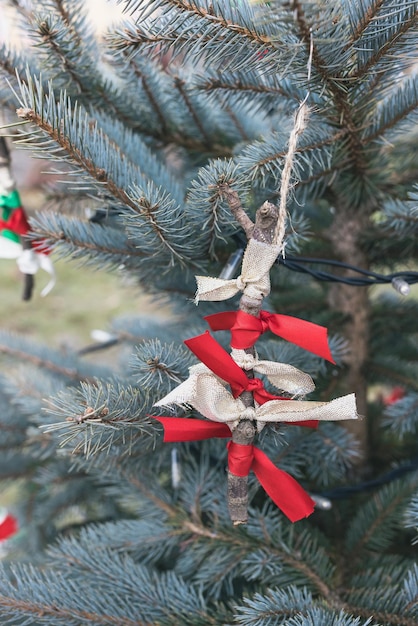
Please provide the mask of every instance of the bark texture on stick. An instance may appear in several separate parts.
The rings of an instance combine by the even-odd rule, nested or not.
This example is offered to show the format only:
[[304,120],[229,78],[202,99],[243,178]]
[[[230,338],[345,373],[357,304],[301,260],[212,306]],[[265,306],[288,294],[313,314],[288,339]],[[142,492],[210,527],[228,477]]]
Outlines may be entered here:
[[[225,186],[222,191],[228,201],[231,211],[246,233],[248,240],[252,238],[256,241],[272,245],[279,213],[278,207],[266,201],[257,211],[255,225],[250,219],[242,207],[237,193]],[[248,477],[240,477],[228,472],[228,504],[230,516],[234,525],[245,524],[248,519]],[[255,423],[249,420],[242,420],[234,430],[232,434],[232,442],[243,445],[252,445],[257,431]],[[262,308],[263,298],[257,299],[249,297],[244,293],[240,300],[239,309],[257,318]],[[245,392],[239,397],[246,407],[254,406],[254,400],[251,392]],[[245,352],[255,356],[255,348],[247,348]],[[250,379],[254,377],[253,371],[249,370],[245,372]]]

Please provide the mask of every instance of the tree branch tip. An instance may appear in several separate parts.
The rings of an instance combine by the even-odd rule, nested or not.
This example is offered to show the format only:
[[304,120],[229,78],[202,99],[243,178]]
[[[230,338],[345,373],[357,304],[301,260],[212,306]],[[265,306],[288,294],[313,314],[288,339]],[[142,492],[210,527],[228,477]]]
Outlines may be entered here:
[[17,109],[16,108],[16,113],[19,118],[27,120],[33,120],[35,117],[35,112],[33,109],[22,107]]

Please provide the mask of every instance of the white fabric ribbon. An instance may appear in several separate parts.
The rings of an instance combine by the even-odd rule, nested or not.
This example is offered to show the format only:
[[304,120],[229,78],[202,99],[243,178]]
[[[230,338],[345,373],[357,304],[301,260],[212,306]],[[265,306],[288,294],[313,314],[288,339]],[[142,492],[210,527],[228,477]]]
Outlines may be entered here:
[[6,237],[0,236],[0,258],[7,259],[17,259],[20,255],[22,251],[22,247],[20,243],[17,242]]
[[22,245],[5,237],[0,237],[0,258],[15,259],[20,271],[25,274],[36,274],[39,269],[45,270],[52,278],[41,292],[41,296],[45,296],[51,291],[54,286],[56,281],[55,274],[55,269],[49,256],[42,253],[38,253],[33,249],[23,249]]
[[212,374],[204,365],[200,364],[189,369],[191,374],[187,380],[157,402],[154,406],[166,406],[173,404],[183,407],[189,405],[193,407],[205,417],[213,421],[227,423],[232,430],[236,427],[240,420],[249,419],[256,421],[258,430],[262,429],[267,422],[292,422],[312,420],[329,421],[345,420],[358,418],[354,394],[347,395],[328,402],[289,400],[275,400],[269,401],[260,406],[246,407],[239,398],[234,399],[217,377]]
[[197,284],[197,291],[195,301],[197,304],[200,300],[207,301],[219,301],[229,299],[241,291],[249,297],[256,300],[260,300],[270,294],[270,281],[269,272],[281,249],[281,246],[263,243],[250,238],[244,254],[241,271],[241,275],[236,278],[231,280],[227,280],[211,277],[196,276]]
[[254,357],[243,350],[232,349],[231,356],[236,363],[244,370],[253,370],[258,373],[266,375],[271,384],[277,389],[295,395],[303,395],[311,392],[316,388],[311,376],[292,366],[287,364],[258,359],[257,352]]

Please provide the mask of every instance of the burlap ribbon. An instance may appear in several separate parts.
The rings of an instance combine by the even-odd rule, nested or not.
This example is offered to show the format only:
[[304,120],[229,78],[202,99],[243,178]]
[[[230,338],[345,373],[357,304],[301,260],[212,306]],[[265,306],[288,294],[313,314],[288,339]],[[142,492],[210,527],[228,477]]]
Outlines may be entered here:
[[[252,470],[263,487],[272,500],[291,521],[295,522],[310,515],[314,509],[314,502],[297,481],[284,471],[276,467],[268,457],[260,449],[253,445],[243,445],[231,441],[227,443],[228,454],[228,469],[233,475],[244,477]],[[164,442],[194,441],[216,437],[226,438],[231,436],[231,430],[224,424],[218,424],[195,419],[175,418],[159,416],[155,418],[164,426]]]
[[250,239],[244,254],[241,271],[241,275],[235,279],[227,280],[211,277],[196,276],[197,283],[196,304],[199,300],[208,301],[219,301],[231,298],[239,292],[243,291],[245,295],[259,302],[270,293],[270,281],[269,272],[280,251],[280,246],[259,242],[253,239]]
[[252,370],[260,374],[266,375],[267,378],[272,385],[279,390],[284,391],[293,395],[303,395],[311,392],[315,389],[315,385],[310,375],[288,364],[266,360],[259,360],[257,352],[254,357],[243,350],[232,349],[231,353],[231,357],[238,367],[244,370]]
[[218,378],[201,365],[192,367],[189,378],[156,403],[155,407],[175,405],[183,407],[191,406],[211,421],[227,423],[232,431],[242,419],[249,419],[255,421],[259,432],[267,422],[287,422],[295,424],[313,420],[323,421],[357,419],[357,414],[354,394],[347,395],[328,402],[289,400],[285,399],[268,401],[261,405],[257,403],[255,407],[246,407],[239,397],[235,399]]
[[329,348],[326,328],[308,321],[285,315],[271,313],[261,310],[259,318],[240,310],[217,313],[204,317],[213,331],[226,330],[231,330],[231,347],[239,349],[252,347],[263,332],[270,331],[280,337],[333,363],[334,361]]

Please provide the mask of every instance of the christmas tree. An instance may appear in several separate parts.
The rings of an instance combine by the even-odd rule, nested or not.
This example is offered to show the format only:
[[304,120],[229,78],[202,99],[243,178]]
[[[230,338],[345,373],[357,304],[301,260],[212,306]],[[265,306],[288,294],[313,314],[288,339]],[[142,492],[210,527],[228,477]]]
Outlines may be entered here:
[[[27,246],[106,270],[115,269],[172,311],[170,320],[140,315],[115,321],[93,359],[52,349],[3,330],[0,349],[7,359],[0,381],[0,478],[22,484],[19,527],[0,569],[1,624],[123,625],[238,624],[243,626],[390,625],[412,626],[418,619],[418,573],[414,544],[418,522],[418,470],[415,436],[418,421],[416,299],[403,297],[416,280],[418,175],[416,152],[418,97],[418,2],[407,0],[272,0],[266,1],[124,0],[125,18],[102,38],[96,37],[82,0],[1,1],[2,8],[12,9],[26,45],[15,51],[5,46],[0,51],[0,98],[15,142],[56,165],[65,181],[49,191],[56,210],[37,214],[21,237]],[[120,346],[120,362],[102,363],[107,346]],[[235,295],[225,303],[210,290],[231,288]],[[237,450],[253,455],[245,472]],[[257,472],[266,457],[270,465],[259,481]]]

